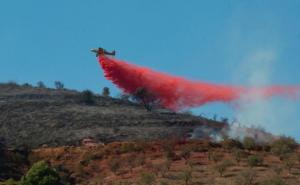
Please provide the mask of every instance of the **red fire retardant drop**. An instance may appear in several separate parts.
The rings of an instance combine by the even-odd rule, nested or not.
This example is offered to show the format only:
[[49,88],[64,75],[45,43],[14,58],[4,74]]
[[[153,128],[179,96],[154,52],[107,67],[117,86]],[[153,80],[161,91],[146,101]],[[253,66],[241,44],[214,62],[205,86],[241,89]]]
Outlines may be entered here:
[[150,69],[123,62],[116,59],[101,55],[98,59],[104,71],[105,77],[126,93],[134,93],[139,88],[144,88],[156,96],[164,107],[174,110],[179,110],[186,108],[200,106],[212,102],[220,102],[229,103],[239,99],[245,94],[250,94],[259,93],[261,97],[267,98],[274,95],[282,95],[294,97],[299,92],[300,88],[296,86],[274,86],[262,88],[248,88],[207,83],[199,81],[192,81],[162,73],[154,71]]

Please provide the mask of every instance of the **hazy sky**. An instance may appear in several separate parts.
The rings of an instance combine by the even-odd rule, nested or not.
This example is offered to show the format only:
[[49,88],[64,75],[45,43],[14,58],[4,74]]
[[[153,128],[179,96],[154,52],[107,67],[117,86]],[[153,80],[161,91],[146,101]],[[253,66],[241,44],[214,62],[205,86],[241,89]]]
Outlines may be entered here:
[[[12,80],[21,83],[28,82],[34,84],[38,81],[44,81],[46,85],[53,86],[53,81],[58,80],[64,82],[66,87],[79,90],[90,89],[99,93],[104,86],[110,87],[114,95],[121,93],[110,82],[105,79],[95,57],[88,49],[100,46],[117,51],[117,58],[165,72],[190,79],[219,83],[245,85],[286,84],[299,84],[300,80],[300,1],[292,0],[256,0],[209,0],[205,1],[193,0],[186,1],[172,0],[118,0],[85,0],[53,0],[49,1],[31,0],[1,0],[0,8],[0,81],[4,82]],[[205,106],[194,110],[198,113],[203,113],[211,117],[215,113],[223,116],[238,117],[242,120],[257,121],[269,130],[279,133],[287,134],[300,138],[300,109],[299,102],[280,100],[275,100],[270,103],[264,103],[260,105],[259,113],[255,113],[252,108],[238,112],[227,105],[217,104]]]

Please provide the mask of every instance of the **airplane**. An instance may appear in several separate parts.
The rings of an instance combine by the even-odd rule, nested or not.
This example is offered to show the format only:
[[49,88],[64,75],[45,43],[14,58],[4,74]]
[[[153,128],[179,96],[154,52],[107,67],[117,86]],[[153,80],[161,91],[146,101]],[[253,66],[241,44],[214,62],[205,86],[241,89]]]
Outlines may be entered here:
[[109,52],[104,49],[105,48],[98,47],[100,48],[95,48],[91,49],[91,53],[92,52],[96,53],[96,57],[98,57],[100,55],[108,55],[115,56],[116,53],[114,49],[112,52]]

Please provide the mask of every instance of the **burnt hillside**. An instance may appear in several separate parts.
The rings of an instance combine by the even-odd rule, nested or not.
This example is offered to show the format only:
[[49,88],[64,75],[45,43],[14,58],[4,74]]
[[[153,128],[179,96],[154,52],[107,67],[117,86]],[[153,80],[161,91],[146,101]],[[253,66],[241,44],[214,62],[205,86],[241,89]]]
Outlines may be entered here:
[[[19,85],[12,83],[0,84],[0,136],[9,147],[18,147],[24,145],[35,148],[44,145],[52,146],[71,145],[76,145],[80,143],[83,138],[91,137],[100,142],[118,141],[140,139],[151,139],[164,138],[168,136],[176,136],[187,137],[196,128],[204,126],[212,131],[220,131],[224,124],[203,118],[198,117],[187,114],[181,114],[163,110],[155,110],[151,112],[147,111],[141,106],[131,102],[114,98],[95,95],[95,103],[92,105],[88,105],[82,101],[82,93],[74,90],[41,88],[33,87],[29,85]],[[204,133],[201,137],[206,137]]]

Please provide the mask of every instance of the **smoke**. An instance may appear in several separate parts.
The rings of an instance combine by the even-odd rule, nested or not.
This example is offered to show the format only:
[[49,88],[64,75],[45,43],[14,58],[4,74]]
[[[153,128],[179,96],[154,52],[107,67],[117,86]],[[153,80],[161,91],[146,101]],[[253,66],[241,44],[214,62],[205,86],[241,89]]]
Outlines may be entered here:
[[[236,109],[236,119],[245,126],[248,127],[260,125],[275,134],[290,133],[287,129],[286,124],[292,124],[292,117],[297,114],[294,111],[296,110],[295,105],[295,101],[296,94],[290,96],[290,99],[271,99],[273,100],[266,99],[264,95],[260,93],[246,93],[241,95],[240,99],[238,101],[239,109]],[[275,50],[259,49],[250,54],[242,63],[236,75],[239,76],[244,76],[247,85],[250,87],[267,86],[271,84],[274,72],[273,66],[275,66],[277,57]],[[230,135],[233,137],[243,137],[244,133],[234,127],[232,127]],[[255,99],[255,101],[249,101],[249,99]]]
[[[104,71],[105,77],[126,93],[134,93],[139,88],[145,88],[157,97],[162,105],[167,108],[177,111],[186,108],[196,107],[213,102],[238,103],[242,98],[243,106],[245,102],[250,102],[257,99],[262,99],[264,100],[274,96],[295,97],[300,90],[300,86],[274,86],[248,87],[250,88],[236,86],[220,85],[198,81],[192,81],[162,73],[146,68],[127,63],[113,58],[109,58],[103,55],[99,56],[99,61]],[[252,79],[260,78],[258,74]]]

